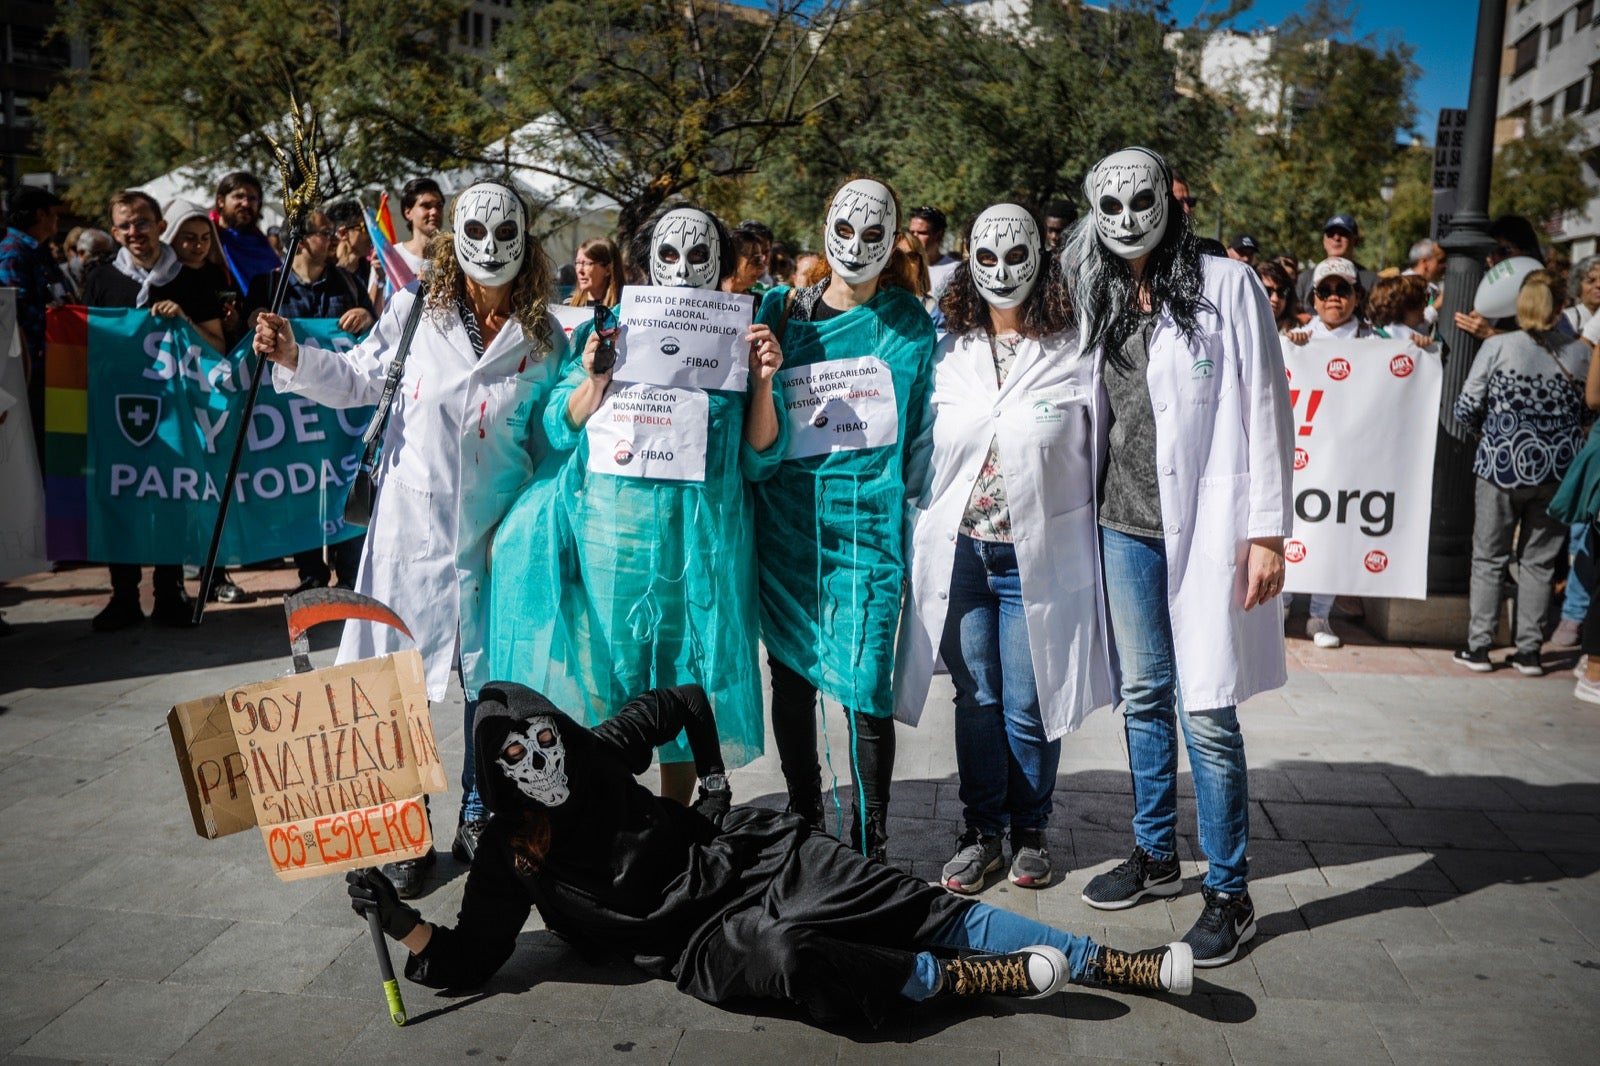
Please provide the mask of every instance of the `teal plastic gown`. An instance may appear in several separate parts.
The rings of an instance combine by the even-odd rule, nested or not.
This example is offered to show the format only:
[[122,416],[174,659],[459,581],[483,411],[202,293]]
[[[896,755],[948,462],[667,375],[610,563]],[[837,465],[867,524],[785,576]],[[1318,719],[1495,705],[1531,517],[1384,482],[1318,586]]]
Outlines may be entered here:
[[886,718],[892,714],[893,657],[905,570],[903,535],[905,457],[928,417],[935,331],[924,305],[906,290],[885,287],[866,305],[821,322],[783,321],[788,289],[773,289],[764,299],[758,317],[781,337],[785,369],[828,360],[875,356],[888,364],[894,385],[900,435],[896,444],[782,461],[775,475],[755,487],[762,639],[773,656],[808,679],[824,695],[856,711]]
[[[567,399],[585,379],[580,357],[593,327],[586,322],[574,331],[566,363],[545,412],[545,428],[552,446],[568,453],[558,476],[528,492],[510,511],[495,538],[491,598],[491,663],[496,678],[528,684],[586,725],[598,725],[638,693],[654,687],[696,683],[705,688],[715,711],[725,762],[730,768],[747,764],[763,751],[764,711],[757,647],[756,583],[750,483],[775,473],[787,443],[787,426],[780,416],[778,440],[759,454],[743,441],[745,394],[710,390],[705,482],[617,477],[587,470],[587,435],[566,422]],[[681,738],[660,750],[663,763],[692,760]],[[775,386],[775,400],[782,411],[781,387]]]

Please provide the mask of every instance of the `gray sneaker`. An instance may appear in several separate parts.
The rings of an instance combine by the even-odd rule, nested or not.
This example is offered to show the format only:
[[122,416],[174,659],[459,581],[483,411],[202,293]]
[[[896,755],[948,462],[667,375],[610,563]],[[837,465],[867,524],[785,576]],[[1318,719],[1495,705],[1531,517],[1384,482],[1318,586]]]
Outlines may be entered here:
[[962,894],[972,894],[982,890],[988,875],[1000,867],[1002,860],[1002,839],[1000,835],[986,835],[969,826],[959,839],[956,853],[944,867],[941,876],[941,883],[950,890]]
[[1020,887],[1039,888],[1046,886],[1052,881],[1053,874],[1043,828],[1029,829],[1012,829],[1011,836],[1013,859],[1009,874],[1010,882]]

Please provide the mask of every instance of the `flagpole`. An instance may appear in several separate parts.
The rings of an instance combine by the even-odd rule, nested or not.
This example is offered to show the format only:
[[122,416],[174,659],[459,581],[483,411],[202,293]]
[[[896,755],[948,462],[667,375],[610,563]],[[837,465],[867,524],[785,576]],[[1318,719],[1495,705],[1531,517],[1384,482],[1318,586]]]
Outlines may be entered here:
[[[288,152],[268,133],[267,138],[276,157],[284,189],[285,229],[285,262],[272,295],[267,313],[277,315],[287,294],[294,257],[305,230],[310,211],[316,204],[318,179],[315,146],[317,127],[315,115],[304,116],[296,95],[291,91],[293,142]],[[215,575],[217,557],[250,425],[268,360],[258,353],[238,427],[228,471],[222,491],[217,518],[200,578],[200,593],[194,605],[192,624],[198,626],[201,622]]]

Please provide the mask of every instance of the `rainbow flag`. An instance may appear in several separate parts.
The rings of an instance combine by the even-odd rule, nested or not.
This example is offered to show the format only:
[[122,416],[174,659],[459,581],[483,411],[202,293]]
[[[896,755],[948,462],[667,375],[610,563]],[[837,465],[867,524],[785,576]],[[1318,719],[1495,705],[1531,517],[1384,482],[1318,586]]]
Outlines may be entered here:
[[379,263],[382,265],[389,294],[403,289],[416,281],[415,275],[398,250],[394,235],[393,222],[387,207],[387,192],[381,199],[378,214],[362,203],[364,220]]
[[46,318],[45,406],[46,412],[45,454],[46,540],[48,557],[59,560],[88,559],[87,461],[88,405],[88,308],[79,305],[49,309]]

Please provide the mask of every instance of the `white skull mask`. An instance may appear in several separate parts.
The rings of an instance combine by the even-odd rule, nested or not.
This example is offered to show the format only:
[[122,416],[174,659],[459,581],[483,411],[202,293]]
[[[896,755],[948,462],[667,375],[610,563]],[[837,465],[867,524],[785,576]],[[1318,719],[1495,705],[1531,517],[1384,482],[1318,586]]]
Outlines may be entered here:
[[511,730],[502,746],[497,762],[503,773],[529,798],[548,807],[559,806],[569,798],[570,792],[564,767],[565,751],[554,718],[540,715],[528,719],[523,728]]
[[1037,282],[1043,260],[1039,230],[1033,217],[1023,208],[1015,204],[1003,203],[986,208],[974,221],[971,233],[970,273],[981,297],[994,307],[1003,310],[1017,307],[1027,299]]
[[466,275],[481,284],[495,286],[509,284],[519,272],[525,252],[527,220],[520,198],[499,184],[485,182],[471,186],[457,197],[453,214],[454,247],[457,259]]
[[1170,178],[1163,160],[1147,149],[1128,148],[1108,156],[1095,165],[1085,181],[1085,192],[1093,210],[1097,234],[1105,247],[1122,258],[1132,260],[1150,254],[1160,243],[1168,225],[1168,204],[1170,197]]
[[715,289],[720,281],[721,252],[719,235],[712,219],[706,212],[691,208],[678,208],[668,212],[659,219],[651,233],[650,268],[652,280],[658,286]]
[[832,271],[849,284],[858,285],[875,278],[886,266],[891,256],[896,235],[897,217],[893,198],[888,188],[880,182],[869,179],[856,179],[843,186],[834,197],[826,217],[824,238],[825,254]]

